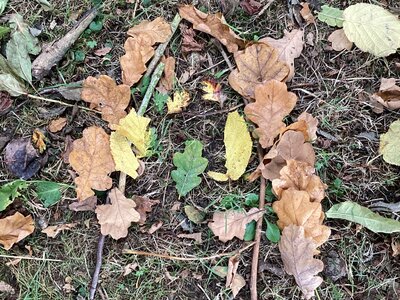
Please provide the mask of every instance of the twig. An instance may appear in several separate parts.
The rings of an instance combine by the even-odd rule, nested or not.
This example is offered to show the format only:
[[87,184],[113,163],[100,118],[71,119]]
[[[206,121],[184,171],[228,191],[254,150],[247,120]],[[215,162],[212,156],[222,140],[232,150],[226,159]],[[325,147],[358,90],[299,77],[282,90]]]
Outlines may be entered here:
[[254,245],[256,245],[254,241],[243,248],[236,251],[232,251],[227,253],[222,253],[210,256],[204,257],[184,257],[172,256],[168,255],[149,252],[133,250],[128,249],[124,249],[122,253],[125,254],[131,254],[145,256],[149,256],[167,259],[171,260],[188,261],[194,261],[209,260],[221,257],[227,256],[231,256],[237,254],[239,254],[245,251]]
[[268,0],[267,4],[264,6],[254,19],[255,20],[259,18],[269,7],[274,1],[275,0]]
[[55,259],[48,259],[43,257],[43,258],[38,257],[24,256],[18,256],[4,255],[0,255],[0,258],[20,259],[31,260],[45,261],[56,262],[63,262],[63,260]]
[[138,115],[141,116],[144,114],[147,108],[154,90],[158,83],[162,75],[165,65],[164,63],[160,62],[154,72],[150,81],[150,83],[146,91],[145,95],[139,108],[137,112]]
[[[52,99],[47,98],[30,94],[24,94],[26,97],[37,100],[41,100],[47,102],[59,104],[65,106],[71,107],[75,107],[75,105],[63,102],[58,100]],[[80,106],[76,106],[79,108],[83,110],[84,110],[101,114],[101,112],[86,107]]]
[[103,249],[104,247],[105,237],[106,236],[101,234],[99,238],[97,250],[96,260],[96,264],[92,279],[90,288],[89,293],[89,298],[90,300],[94,300],[95,295],[98,283],[102,262]]

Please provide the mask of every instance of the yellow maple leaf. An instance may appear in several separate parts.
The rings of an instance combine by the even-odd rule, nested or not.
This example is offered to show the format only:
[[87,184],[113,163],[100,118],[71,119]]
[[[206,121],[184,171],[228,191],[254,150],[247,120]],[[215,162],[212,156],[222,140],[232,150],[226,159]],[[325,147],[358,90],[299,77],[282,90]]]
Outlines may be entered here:
[[139,161],[135,155],[132,151],[131,147],[131,143],[126,137],[122,135],[117,132],[112,132],[110,138],[110,143],[111,153],[113,157],[115,164],[115,169],[118,171],[122,171],[130,176],[135,179],[138,175],[137,170],[139,167]]
[[217,102],[222,106],[225,100],[226,100],[226,96],[222,93],[221,86],[221,84],[213,81],[207,80],[206,80],[201,83],[202,85],[202,91],[206,92],[204,93],[202,97],[205,101],[206,100]]
[[137,150],[137,157],[139,158],[145,156],[147,151],[150,144],[150,133],[147,128],[151,120],[152,119],[140,116],[132,109],[127,116],[120,120],[119,124],[116,128],[116,132],[121,135],[125,137],[134,145]]
[[229,113],[225,127],[224,136],[224,142],[226,150],[226,161],[225,166],[227,170],[226,174],[215,172],[208,172],[208,175],[216,181],[227,181],[228,179],[235,180],[239,179],[246,169],[251,155],[252,147],[252,140],[245,121],[243,117],[236,111]]
[[34,145],[39,151],[39,153],[43,153],[46,149],[46,144],[45,142],[46,138],[45,136],[40,130],[36,129],[33,132],[32,137],[32,141]]
[[174,92],[173,99],[173,101],[170,97],[167,102],[167,106],[168,110],[167,114],[181,113],[182,109],[188,106],[190,100],[190,96],[188,92],[184,90],[183,90],[181,91]]

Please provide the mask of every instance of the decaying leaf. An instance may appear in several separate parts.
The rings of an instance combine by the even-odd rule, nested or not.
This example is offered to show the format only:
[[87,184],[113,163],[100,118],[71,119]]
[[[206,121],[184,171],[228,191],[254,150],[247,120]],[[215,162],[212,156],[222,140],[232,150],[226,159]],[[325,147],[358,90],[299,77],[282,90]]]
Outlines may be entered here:
[[165,64],[164,73],[163,77],[160,79],[158,88],[157,88],[161,93],[165,94],[170,91],[173,90],[175,81],[175,65],[176,61],[174,57],[170,56],[171,57],[163,58],[162,62]]
[[243,117],[236,111],[235,111],[228,114],[228,116],[224,132],[224,142],[226,150],[226,161],[225,166],[227,170],[225,174],[211,171],[207,174],[212,178],[218,181],[237,180],[242,176],[246,169],[251,155],[252,147],[252,140],[245,121]]
[[392,238],[391,247],[393,252],[392,255],[394,257],[398,256],[400,253],[400,242],[399,240],[395,240],[395,238]]
[[304,227],[305,235],[308,238],[312,238],[317,247],[325,242],[326,242],[330,234],[330,228],[322,224],[324,217],[321,204],[317,202],[311,202],[309,194],[305,191],[289,190],[291,189],[282,191],[281,198],[273,203],[273,208],[279,219],[277,224],[281,230],[290,225],[295,225]]
[[173,99],[173,101],[170,97],[167,102],[168,114],[180,113],[181,112],[183,108],[187,107],[189,104],[190,99],[190,95],[187,91],[183,90],[179,91],[174,92]]
[[42,154],[46,149],[46,144],[45,142],[46,138],[42,131],[38,129],[36,129],[33,131],[32,138],[32,142],[35,148],[37,148],[40,154]]
[[198,209],[193,206],[189,205],[185,205],[184,207],[184,211],[187,216],[189,220],[196,224],[199,224],[203,222],[206,216],[206,214],[202,211]]
[[205,80],[201,82],[202,86],[202,91],[206,93],[201,97],[205,100],[212,101],[220,103],[220,106],[223,107],[223,104],[226,99],[226,95],[222,92],[222,89],[221,84],[211,80]]
[[[11,110],[13,103],[13,101],[8,92],[0,92],[0,116],[4,116],[5,115]],[[1,91],[1,87],[0,89]]]
[[332,44],[332,48],[336,51],[341,51],[345,49],[350,50],[351,50],[352,46],[353,46],[353,42],[349,41],[343,29],[339,29],[334,31],[329,35],[328,39]]
[[226,242],[236,237],[243,240],[246,228],[246,225],[252,221],[257,221],[263,215],[263,211],[256,208],[252,208],[247,212],[244,211],[230,210],[223,212],[215,212],[213,215],[213,220],[207,224],[215,235],[218,236],[219,240],[223,242]]
[[259,137],[259,141],[263,148],[267,148],[273,145],[275,137],[278,136],[282,129],[285,128],[285,124],[282,122],[283,118],[289,114],[295,106],[297,99],[295,94],[287,91],[287,85],[276,80],[272,80],[264,84],[256,86],[254,94],[256,101],[247,105],[244,110],[247,117],[259,127],[254,132]]
[[140,214],[140,218],[138,222],[140,224],[145,224],[145,222],[147,218],[147,213],[151,212],[153,208],[151,208],[155,205],[160,203],[160,201],[158,200],[152,200],[147,197],[139,196],[135,196],[133,199],[134,203],[135,201],[136,206],[135,210]]
[[159,17],[151,21],[147,20],[143,21],[139,24],[129,29],[127,33],[128,35],[133,37],[136,39],[143,39],[144,44],[152,46],[156,43],[162,43],[166,42],[171,34],[172,34],[171,27],[163,18]]
[[128,233],[128,229],[132,222],[139,222],[140,218],[140,214],[135,209],[136,205],[134,201],[130,199],[127,199],[124,195],[118,188],[113,188],[109,193],[109,197],[111,204],[99,205],[95,210],[99,223],[101,226],[101,233],[104,235],[110,235],[114,239],[118,239],[126,237]]
[[396,109],[400,109],[400,87],[396,85],[396,78],[381,78],[381,84],[378,92],[371,95],[371,100],[377,104],[377,111],[373,110],[378,113],[383,113],[383,106],[391,110]]
[[2,244],[5,250],[9,250],[14,244],[20,241],[31,234],[35,230],[34,221],[31,215],[25,216],[18,212],[15,213],[15,214],[5,218],[0,219],[0,244]]
[[77,223],[70,223],[68,224],[63,224],[51,226],[49,226],[42,230],[42,233],[46,234],[47,236],[51,238],[55,238],[59,233],[66,230],[70,230],[76,227]]
[[109,122],[110,126],[118,123],[120,119],[126,116],[125,110],[129,103],[131,95],[129,86],[124,84],[117,85],[113,79],[106,75],[101,75],[97,78],[90,76],[84,80],[81,96],[82,100],[90,103],[90,108],[101,111],[102,117],[105,121]]
[[0,293],[9,294],[13,295],[14,293],[15,295],[15,291],[14,288],[10,285],[3,281],[0,281]]
[[240,6],[250,15],[252,15],[256,14],[262,10],[263,4],[257,1],[253,0],[243,0],[240,2]]
[[66,126],[67,122],[67,118],[62,117],[51,121],[48,127],[49,131],[53,133],[59,132],[60,131]]
[[236,297],[239,292],[246,284],[246,282],[244,278],[239,274],[237,274],[237,270],[239,265],[239,256],[237,255],[233,255],[235,256],[230,257],[228,263],[227,273],[226,280],[226,287],[231,289],[233,297]]
[[390,126],[388,131],[380,136],[380,142],[379,153],[383,155],[383,159],[388,163],[398,166],[400,166],[400,155],[399,151],[400,147],[400,120],[398,120],[393,122]]
[[228,51],[231,53],[236,53],[239,49],[243,49],[245,45],[245,41],[239,38],[230,28],[225,19],[221,13],[213,14],[207,14],[197,10],[194,6],[190,5],[184,5],[179,8],[179,13],[182,18],[192,23],[194,29],[204,32],[214,37],[219,40],[222,44],[226,46]]
[[311,11],[309,3],[305,2],[301,2],[302,9],[300,10],[300,14],[304,20],[307,24],[314,24],[315,22],[315,18]]
[[282,235],[279,244],[279,248],[286,273],[293,275],[305,298],[310,300],[314,295],[314,290],[323,282],[322,278],[316,275],[323,270],[324,265],[322,261],[314,258],[313,256],[316,250],[316,246],[313,241],[305,236],[303,227],[301,226],[289,225],[283,229]]
[[181,49],[182,53],[186,54],[192,52],[198,52],[203,50],[204,48],[204,44],[199,42],[195,40],[195,33],[193,29],[194,28],[189,28],[185,25],[184,24],[180,24],[180,29],[182,37],[182,42]]
[[289,33],[286,29],[284,32],[284,37],[280,39],[275,39],[268,37],[260,40],[260,42],[264,42],[273,47],[278,51],[278,59],[283,62],[284,62],[288,65],[290,70],[286,80],[291,80],[294,75],[294,59],[299,57],[303,49],[304,43],[304,31],[301,29],[294,29]]
[[300,132],[292,131],[288,131],[284,133],[276,147],[277,154],[287,161],[291,159],[299,161],[308,163],[309,165],[314,166],[315,164],[315,153],[313,148],[310,143],[305,142],[304,135]]
[[244,97],[255,98],[255,90],[258,85],[267,83],[269,81],[273,80],[282,81],[286,79],[289,73],[289,68],[285,63],[280,61],[278,51],[272,47],[264,43],[257,43],[247,47],[244,51],[239,51],[234,53],[234,56],[237,67],[238,68],[231,72],[228,79],[232,88]]
[[133,152],[131,147],[131,143],[126,137],[122,135],[117,131],[111,133],[110,138],[110,145],[111,153],[115,163],[115,171],[121,171],[125,173],[134,179],[138,177],[137,171],[139,167],[139,163],[138,159]]
[[79,201],[71,203],[68,207],[70,210],[75,211],[93,211],[94,213],[97,203],[97,196],[92,196],[82,201]]
[[79,175],[74,181],[77,186],[76,190],[78,201],[82,201],[94,195],[93,189],[103,191],[110,189],[112,185],[112,179],[107,175],[116,170],[110,149],[109,137],[103,129],[95,126],[91,126],[83,131],[83,138],[74,141],[72,150],[69,156],[69,160],[72,167]]
[[97,56],[104,56],[108,54],[112,49],[111,47],[104,47],[99,49],[98,49],[94,51],[94,54]]
[[310,114],[306,112],[302,112],[304,113],[301,113],[297,120],[298,121],[304,121],[306,124],[307,129],[306,134],[303,132],[305,140],[308,142],[315,141],[317,138],[316,132],[317,132],[319,122],[317,118],[314,117]]

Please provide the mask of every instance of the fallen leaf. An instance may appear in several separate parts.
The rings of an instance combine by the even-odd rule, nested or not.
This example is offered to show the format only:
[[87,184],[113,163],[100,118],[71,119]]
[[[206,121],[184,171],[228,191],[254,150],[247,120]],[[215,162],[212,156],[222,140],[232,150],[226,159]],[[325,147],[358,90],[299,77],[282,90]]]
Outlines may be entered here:
[[104,56],[108,54],[111,50],[113,48],[109,47],[104,47],[99,49],[98,49],[93,53],[97,56]]
[[291,80],[293,77],[295,72],[294,69],[294,59],[300,56],[304,46],[304,31],[301,29],[294,29],[290,32],[284,29],[284,37],[280,39],[275,39],[268,37],[259,40],[259,42],[263,42],[273,47],[277,50],[278,54],[278,59],[283,62],[284,62],[288,65],[290,70],[287,76],[286,80]]
[[83,137],[74,141],[72,150],[69,156],[69,160],[72,167],[79,175],[74,181],[77,186],[76,190],[78,201],[82,201],[94,195],[94,191],[92,189],[103,191],[110,189],[112,185],[112,180],[108,175],[115,170],[115,165],[111,153],[109,141],[109,137],[103,129],[95,126],[91,126],[83,131]]
[[77,223],[70,223],[68,224],[63,224],[51,226],[49,226],[42,230],[42,233],[44,233],[48,236],[46,237],[54,238],[61,232],[66,230],[70,230],[76,227]]
[[226,280],[226,287],[230,288],[232,291],[233,297],[236,297],[239,292],[246,284],[246,282],[243,277],[239,274],[237,274],[237,270],[239,265],[239,256],[237,255],[233,255],[235,256],[230,257],[228,262],[228,266]]
[[76,291],[74,287],[71,283],[73,282],[73,279],[71,277],[67,276],[65,279],[65,283],[63,287],[64,288],[62,288],[65,293],[71,293],[75,291]]
[[199,233],[185,234],[178,234],[177,237],[181,238],[194,239],[197,244],[201,244],[203,242],[202,239],[200,231]]
[[323,22],[329,25],[329,26],[338,27],[343,27],[343,23],[344,19],[343,15],[343,11],[337,8],[328,6],[329,5],[322,5],[321,10],[318,14],[318,19]]
[[160,203],[160,201],[158,200],[152,200],[147,197],[139,196],[134,196],[133,200],[136,204],[136,211],[140,214],[140,218],[138,222],[140,225],[145,224],[145,222],[147,218],[147,213],[151,212],[153,208],[153,206]]
[[82,201],[79,201],[71,203],[68,207],[70,210],[75,211],[95,211],[95,210],[97,203],[97,198],[96,196],[92,196]]
[[194,28],[190,28],[183,24],[180,24],[180,29],[182,37],[181,52],[185,54],[192,52],[198,52],[203,50],[204,48],[204,43],[201,43],[195,40],[195,33],[193,29]]
[[240,3],[240,5],[243,9],[245,11],[250,15],[252,15],[256,14],[261,11],[261,10],[263,6],[260,2],[253,0],[242,0]]
[[202,157],[203,146],[200,141],[194,140],[190,140],[185,142],[185,149],[183,153],[178,152],[174,154],[173,159],[173,165],[178,168],[170,173],[172,178],[176,183],[176,187],[179,195],[182,196],[186,196],[189,192],[200,184],[202,180],[198,175],[204,172],[208,164],[208,160]]
[[0,281],[0,293],[11,294],[11,295],[15,294],[15,292],[14,288],[10,285],[4,282],[5,281]]
[[5,184],[0,187],[0,212],[5,210],[15,199],[21,195],[21,191],[25,190],[29,187],[25,180],[15,180],[13,181]]
[[400,222],[389,218],[383,217],[367,208],[360,205],[354,202],[350,201],[346,201],[341,203],[333,205],[326,213],[327,218],[336,219],[342,219],[350,221],[361,225],[376,233],[389,233],[400,232]]
[[124,48],[126,53],[120,59],[122,73],[121,77],[124,84],[128,86],[131,86],[136,83],[142,78],[142,74],[147,70],[146,64],[154,54],[154,50],[143,38],[139,37],[140,38],[128,38],[125,43]]
[[46,138],[42,131],[36,129],[33,131],[32,138],[32,142],[35,148],[38,149],[39,153],[42,154],[46,149],[46,144],[45,142]]
[[287,161],[291,159],[299,161],[308,163],[309,165],[314,166],[315,164],[315,153],[313,148],[310,143],[305,142],[304,136],[301,132],[291,131],[286,131],[282,136],[276,148],[278,155]]
[[345,49],[350,50],[351,50],[352,46],[353,46],[353,42],[349,41],[343,29],[339,29],[334,31],[329,35],[328,39],[332,44],[332,48],[336,51],[341,51]]
[[391,247],[393,252],[392,255],[394,257],[395,257],[400,254],[400,241],[398,240],[396,240],[392,237]]
[[203,222],[206,216],[206,214],[198,209],[194,207],[189,205],[185,205],[184,208],[185,213],[190,221],[191,221],[196,224],[199,224]]
[[285,132],[290,130],[299,131],[303,133],[305,140],[309,142],[313,141],[317,139],[317,135],[316,134],[318,127],[317,128],[319,121],[310,114],[306,112],[304,112],[296,119],[298,120],[280,131],[282,135]]
[[396,109],[400,109],[400,87],[396,85],[396,78],[381,78],[381,84],[378,92],[371,95],[371,100],[377,104],[379,109],[378,113],[383,113],[383,106],[391,110]]
[[49,125],[48,128],[50,132],[55,133],[60,131],[66,126],[67,122],[67,118],[62,118],[64,117],[53,120],[52,120]]
[[168,93],[169,91],[173,90],[175,81],[175,67],[176,61],[174,57],[171,56],[166,58],[162,58],[162,61],[165,65],[163,77],[160,79],[159,84],[157,90],[164,94]]
[[0,91],[5,91],[7,92],[12,96],[16,97],[27,93],[27,92],[23,84],[14,77],[13,75],[9,74],[0,74]]
[[131,272],[136,270],[139,266],[137,263],[131,263],[125,266],[124,267],[124,271],[123,275],[124,277],[130,274]]
[[135,210],[136,205],[134,201],[130,199],[127,199],[124,195],[118,188],[113,188],[109,193],[110,204],[98,205],[95,211],[101,228],[101,233],[104,235],[110,235],[114,239],[118,240],[118,239],[126,237],[128,234],[128,229],[132,222],[139,222],[140,218],[140,214]]
[[386,133],[380,135],[380,140],[379,153],[383,155],[383,160],[388,163],[393,165],[400,166],[400,156],[399,152],[400,146],[400,119],[392,123]]
[[90,103],[90,108],[99,110],[101,112],[103,120],[109,122],[109,126],[111,126],[118,123],[120,119],[126,116],[125,110],[129,104],[131,95],[129,86],[124,84],[117,85],[113,79],[106,75],[101,75],[97,78],[90,76],[84,80],[81,96],[82,100]]
[[152,234],[158,230],[162,227],[163,223],[162,221],[158,221],[158,222],[153,224],[148,231],[148,234]]
[[218,235],[219,241],[226,242],[236,237],[243,240],[246,228],[246,225],[252,221],[256,221],[261,218],[264,212],[256,208],[251,208],[248,212],[242,211],[233,210],[229,210],[224,212],[215,212],[213,215],[213,220],[207,224],[208,226],[217,237]]
[[136,39],[143,39],[144,44],[152,46],[156,43],[163,43],[167,41],[172,33],[170,25],[162,18],[158,17],[152,21],[146,20],[143,21],[139,24],[129,29],[127,33],[128,35],[133,37]]
[[173,100],[170,98],[168,99],[167,104],[168,111],[167,114],[172,114],[179,113],[181,112],[183,108],[187,107],[189,104],[190,99],[190,95],[187,91],[183,90],[179,91],[175,91],[173,96]]
[[3,116],[7,114],[11,109],[13,104],[13,100],[11,98],[9,93],[5,92],[0,92],[0,116]]
[[202,86],[202,91],[206,93],[202,95],[202,99],[210,101],[218,102],[219,103],[222,108],[223,104],[227,97],[226,96],[222,91],[222,89],[221,84],[216,82],[212,80],[206,80],[201,82]]
[[228,78],[230,84],[232,88],[244,97],[255,98],[255,90],[258,85],[263,85],[272,80],[282,81],[286,79],[289,73],[289,68],[285,63],[280,61],[278,57],[279,55],[277,50],[270,46],[263,43],[256,43],[246,48],[245,50],[234,53],[237,69],[231,72]]
[[8,217],[0,219],[0,244],[2,244],[5,250],[9,250],[14,244],[20,241],[31,234],[32,234],[35,228],[34,221],[31,215],[25,216],[18,212]]
[[244,173],[248,164],[252,150],[252,140],[245,121],[243,117],[236,111],[235,111],[228,114],[228,116],[224,131],[224,142],[226,150],[226,161],[225,166],[227,170],[225,174],[211,171],[206,173],[212,178],[217,181],[238,180]]
[[305,191],[289,190],[283,190],[281,196],[281,198],[273,203],[273,208],[279,219],[278,219],[277,224],[281,230],[290,225],[295,225],[304,227],[305,235],[308,238],[312,238],[317,247],[327,241],[330,235],[330,228],[322,224],[324,217],[321,204],[317,202],[311,202],[309,194]]
[[297,97],[294,93],[288,92],[286,84],[275,80],[272,80],[262,85],[258,85],[255,89],[254,94],[256,101],[247,105],[244,110],[247,117],[258,126],[253,132],[259,137],[259,141],[263,148],[267,148],[273,145],[275,137],[278,136],[282,129],[285,128],[285,124],[281,121],[294,109],[297,99]]
[[307,24],[314,24],[315,22],[315,18],[312,13],[309,6],[309,3],[305,2],[301,2],[302,9],[300,10],[300,14],[304,20]]
[[60,189],[61,189],[61,185],[60,184],[56,182],[46,181],[39,181],[35,183],[34,184],[35,188],[37,196],[37,197],[43,204],[46,208],[51,206],[57,203],[61,200],[61,196],[62,196]]
[[323,270],[324,265],[322,261],[313,257],[316,249],[316,246],[313,241],[305,236],[303,227],[293,225],[289,225],[283,229],[282,235],[279,244],[279,248],[286,273],[293,275],[305,298],[310,300],[314,295],[315,289],[323,282],[322,278],[316,275]]
[[122,135],[117,131],[111,133],[110,138],[110,147],[112,156],[115,163],[115,170],[123,172],[135,179],[138,177],[137,171],[139,167],[139,163],[138,159],[133,152],[131,147],[131,143],[126,137]]
[[245,45],[245,41],[238,37],[231,29],[227,23],[225,19],[221,13],[212,14],[208,14],[204,13],[197,9],[192,5],[184,5],[179,7],[179,13],[182,18],[192,23],[194,29],[204,32],[214,37],[219,40],[222,44],[226,46],[227,50],[231,53],[236,53],[239,49],[243,49]]

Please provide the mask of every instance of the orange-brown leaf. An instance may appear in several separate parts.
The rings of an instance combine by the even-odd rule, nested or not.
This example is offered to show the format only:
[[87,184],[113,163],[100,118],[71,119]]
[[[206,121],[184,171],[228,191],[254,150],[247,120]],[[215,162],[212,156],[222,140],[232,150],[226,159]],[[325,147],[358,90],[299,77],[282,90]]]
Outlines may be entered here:
[[59,233],[66,230],[70,230],[76,227],[77,223],[69,223],[67,224],[63,224],[51,226],[49,226],[42,230],[42,233],[46,234],[47,236],[51,238],[55,238]]
[[305,142],[304,136],[301,132],[291,131],[291,130],[284,133],[281,138],[276,148],[277,154],[287,161],[291,159],[308,163],[309,165],[314,166],[315,164],[315,153],[313,148],[310,143]]
[[383,112],[383,106],[391,110],[396,109],[400,109],[400,87],[396,85],[396,78],[382,78],[380,87],[378,92],[371,95],[371,97],[381,109]]
[[245,45],[245,41],[239,38],[230,28],[225,19],[221,13],[211,14],[207,14],[202,12],[198,10],[192,5],[184,5],[179,8],[179,13],[182,18],[192,23],[194,29],[204,32],[214,37],[219,40],[222,44],[226,46],[227,50],[231,53],[236,53],[239,49],[243,49]]
[[262,85],[258,85],[255,89],[255,97],[256,101],[245,106],[245,115],[259,127],[253,132],[259,137],[259,141],[263,148],[267,148],[273,145],[275,137],[279,135],[280,131],[285,128],[285,124],[281,120],[290,113],[295,106],[297,99],[295,94],[287,91],[287,87],[286,84],[275,80],[272,80]]
[[51,121],[48,127],[49,131],[53,133],[59,132],[61,130],[66,126],[67,122],[67,118],[62,117]]
[[139,24],[129,29],[127,33],[128,35],[134,37],[135,39],[139,38],[144,40],[144,44],[151,46],[157,43],[162,43],[166,42],[171,34],[172,34],[171,27],[163,18],[159,17],[151,21],[147,20],[143,21]]
[[145,222],[147,218],[147,213],[152,211],[152,207],[160,202],[159,200],[152,200],[147,197],[137,196],[136,195],[133,199],[136,205],[136,210],[140,215],[140,220],[137,222],[140,224],[145,224]]
[[32,138],[32,142],[36,149],[38,149],[39,153],[43,153],[46,149],[46,144],[45,142],[46,138],[42,131],[38,129],[36,129],[33,131]]
[[234,54],[235,61],[238,68],[231,72],[229,76],[229,83],[233,89],[244,97],[255,98],[254,94],[256,86],[260,85],[272,80],[282,81],[286,79],[289,73],[289,68],[286,63],[280,61],[278,52],[272,47],[264,43],[257,43],[247,47],[244,51],[239,51]]
[[279,244],[279,248],[286,273],[293,275],[305,298],[310,300],[314,295],[314,290],[323,282],[322,278],[316,275],[323,270],[324,265],[322,261],[314,258],[314,254],[316,251],[316,246],[314,242],[305,236],[303,227],[294,225],[290,225],[284,229]]
[[9,250],[14,244],[20,241],[32,233],[35,229],[34,222],[31,215],[25,216],[18,212],[15,213],[15,214],[5,218],[0,219],[0,244],[2,244],[5,250]]
[[310,3],[304,2],[301,3],[302,9],[300,10],[300,14],[304,20],[308,24],[314,24],[315,22],[315,18],[310,9],[309,4]]
[[74,179],[77,186],[76,190],[78,201],[82,201],[94,195],[93,189],[103,191],[111,188],[112,184],[112,179],[107,175],[115,170],[115,165],[110,150],[109,137],[103,129],[99,127],[93,126],[84,130],[82,138],[74,141],[72,150],[69,156],[69,161],[74,170],[80,175]]
[[158,89],[161,93],[165,94],[172,90],[174,88],[175,76],[175,65],[176,61],[174,57],[170,56],[171,57],[163,58],[162,61],[165,64],[164,73],[163,77],[160,79]]
[[130,87],[124,84],[118,86],[113,79],[106,75],[102,75],[97,78],[91,76],[85,79],[81,95],[82,100],[90,103],[90,108],[99,110],[101,112],[103,120],[108,121],[110,127],[118,123],[120,119],[126,116],[125,110],[130,102]]

